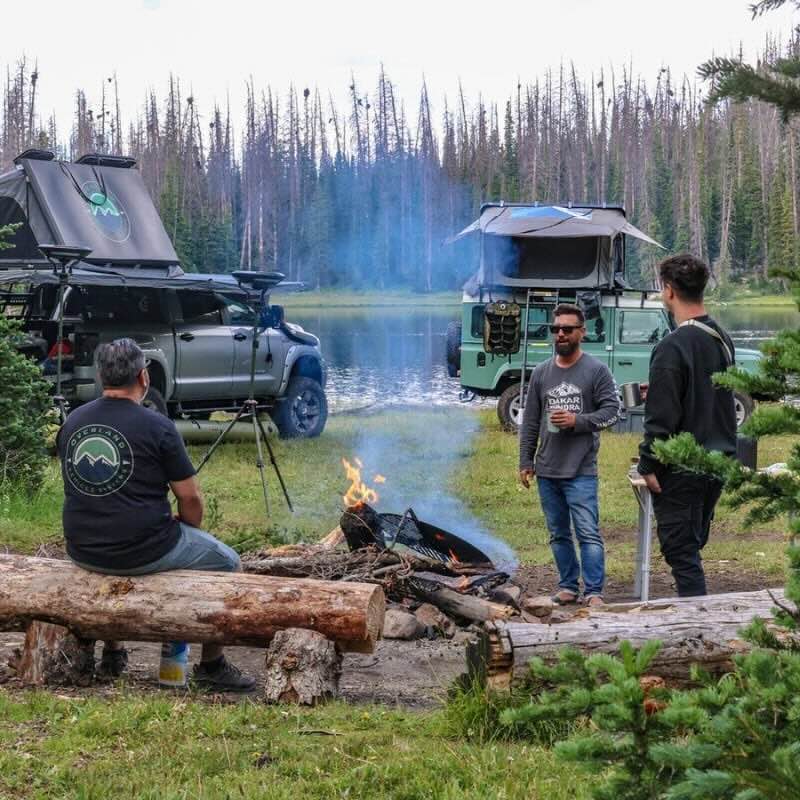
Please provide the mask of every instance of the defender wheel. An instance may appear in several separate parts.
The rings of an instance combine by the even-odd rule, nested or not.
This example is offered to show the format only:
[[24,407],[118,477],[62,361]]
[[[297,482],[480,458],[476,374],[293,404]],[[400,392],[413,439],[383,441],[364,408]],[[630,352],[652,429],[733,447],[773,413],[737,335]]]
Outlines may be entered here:
[[497,405],[497,412],[499,420],[504,430],[518,434],[521,423],[521,400],[520,383],[515,383],[510,386],[500,395]]
[[743,423],[750,417],[754,410],[755,405],[753,400],[749,395],[734,391],[734,404],[737,428],[742,426]]
[[143,406],[159,413],[165,416],[169,416],[167,405],[161,392],[152,386],[150,386],[142,402],[142,406]]
[[290,379],[285,397],[276,402],[272,417],[281,438],[312,438],[320,435],[325,427],[328,412],[327,401],[324,391],[318,382],[308,377],[297,376]]
[[462,322],[450,322],[447,327],[446,334],[446,358],[447,370],[449,377],[458,377],[460,370],[462,326]]

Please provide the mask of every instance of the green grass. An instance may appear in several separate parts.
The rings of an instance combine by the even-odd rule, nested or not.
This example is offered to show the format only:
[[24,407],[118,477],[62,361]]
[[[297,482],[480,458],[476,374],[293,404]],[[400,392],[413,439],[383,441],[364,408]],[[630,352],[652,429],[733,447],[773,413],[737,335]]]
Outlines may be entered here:
[[[462,692],[443,710],[423,712],[333,704],[317,709],[269,708],[246,701],[237,705],[214,705],[187,697],[139,694],[122,689],[100,696],[71,699],[49,692],[13,693],[0,687],[0,799],[104,800],[108,797],[146,798],[254,798],[305,800],[336,798],[442,799],[537,798],[580,800],[587,797],[593,780],[569,764],[556,760],[548,747],[498,736],[497,717],[509,698],[489,700]],[[336,525],[345,482],[339,458],[356,456],[363,435],[371,442],[391,431],[399,440],[397,456],[388,453],[385,471],[401,496],[414,497],[434,472],[448,464],[439,443],[451,430],[464,430],[457,415],[473,413],[462,408],[333,418],[321,439],[272,443],[298,510],[294,517],[286,511],[269,470],[272,518],[265,521],[252,445],[225,445],[200,475],[208,503],[207,526],[242,550],[281,539],[315,540]],[[524,562],[549,563],[551,558],[535,489],[527,492],[517,484],[517,439],[501,431],[493,411],[482,411],[478,435],[459,444],[451,487],[493,533],[514,546]],[[625,475],[638,443],[637,435],[603,435],[600,458],[602,527],[609,534],[609,574],[618,577],[631,577],[636,509]],[[28,552],[61,537],[62,480],[55,460],[50,464],[44,487],[35,497],[0,496],[0,545]],[[748,533],[741,529],[742,514],[721,507],[717,517],[725,536],[713,537],[705,553],[706,560],[728,560],[737,568],[782,577],[783,543],[774,533],[783,522]],[[774,436],[758,442],[761,465],[785,460],[791,440]],[[401,479],[392,466],[406,450],[415,453],[420,467]],[[540,743],[564,733],[552,724],[534,732]],[[206,448],[191,449],[195,463]],[[419,442],[426,429],[432,431],[423,446]]]
[[570,765],[559,763],[548,749],[511,742],[480,744],[443,736],[445,721],[442,712],[426,713],[335,704],[316,710],[270,708],[247,702],[233,706],[211,706],[185,699],[124,694],[112,700],[100,698],[64,699],[45,692],[11,696],[0,691],[0,798],[105,800],[110,797],[161,800],[192,798],[251,798],[260,800],[354,798],[404,800],[479,798],[578,800],[587,796],[588,782]]
[[796,307],[796,302],[791,295],[765,294],[759,294],[746,289],[738,290],[737,288],[736,294],[728,299],[720,300],[711,298],[708,303],[711,307],[723,305],[731,306],[764,307],[776,307],[785,306]]
[[[516,438],[503,431],[493,410],[481,411],[482,431],[470,442],[468,457],[461,461],[454,479],[456,491],[463,497],[474,514],[496,535],[508,542],[515,550],[523,563],[548,563],[550,554],[544,518],[535,488],[526,491],[517,481],[518,447]],[[626,476],[632,456],[636,455],[640,439],[639,435],[606,433],[602,437],[599,459],[600,511],[601,528],[606,532],[629,532],[630,536],[613,537],[608,550],[608,573],[615,578],[628,578],[632,575],[638,510]],[[744,511],[734,512],[722,505],[717,510],[715,530],[731,534],[741,533],[741,537],[712,537],[704,553],[705,560],[734,560],[742,567],[773,575],[779,580],[783,573],[784,542],[778,538],[765,539],[763,535],[781,529],[782,520],[746,532],[743,527]],[[759,461],[762,466],[786,460],[792,442],[790,437],[763,437],[759,443]]]
[[427,293],[419,293],[408,290],[364,291],[327,289],[295,293],[274,292],[271,299],[289,309],[298,308],[310,308],[399,307],[432,307],[453,306],[457,307],[461,305],[461,291],[456,289],[451,291]]

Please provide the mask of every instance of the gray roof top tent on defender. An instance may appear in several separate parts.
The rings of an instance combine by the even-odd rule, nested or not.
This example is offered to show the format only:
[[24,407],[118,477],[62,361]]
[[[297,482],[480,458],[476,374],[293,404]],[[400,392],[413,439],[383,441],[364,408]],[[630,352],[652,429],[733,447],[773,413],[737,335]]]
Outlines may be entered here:
[[[0,254],[0,311],[22,317],[25,338],[20,347],[41,361],[46,375],[49,356],[54,352],[67,362],[63,377],[59,363],[57,379],[70,406],[91,400],[99,394],[92,357],[98,343],[127,335],[137,340],[151,362],[153,405],[173,416],[203,417],[216,410],[236,410],[248,395],[250,359],[256,329],[255,398],[260,409],[269,410],[282,436],[317,436],[326,422],[325,371],[317,338],[284,320],[282,307],[267,303],[266,291],[284,279],[280,273],[258,273],[259,292],[253,291],[252,280],[237,280],[233,275],[186,274],[132,158],[100,154],[85,155],[74,162],[58,161],[51,151],[27,150],[15,159],[14,168],[0,176],[0,226],[15,225]],[[54,262],[72,248],[74,257],[65,280],[66,266],[54,268]],[[266,301],[259,315],[254,308],[254,299]]]

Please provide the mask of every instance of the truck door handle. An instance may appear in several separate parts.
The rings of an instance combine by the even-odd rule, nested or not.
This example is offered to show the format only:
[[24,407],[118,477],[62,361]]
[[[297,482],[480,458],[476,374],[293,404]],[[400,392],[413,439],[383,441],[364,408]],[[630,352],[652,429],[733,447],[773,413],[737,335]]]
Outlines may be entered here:
[[183,333],[180,335],[180,339],[187,342],[194,340],[195,336],[193,334],[186,332],[188,333]]
[[621,366],[624,365],[631,365],[634,363],[630,360],[618,360],[617,364]]
[[233,338],[237,341],[244,341],[247,339],[247,335],[243,333],[239,332],[238,332],[234,334]]

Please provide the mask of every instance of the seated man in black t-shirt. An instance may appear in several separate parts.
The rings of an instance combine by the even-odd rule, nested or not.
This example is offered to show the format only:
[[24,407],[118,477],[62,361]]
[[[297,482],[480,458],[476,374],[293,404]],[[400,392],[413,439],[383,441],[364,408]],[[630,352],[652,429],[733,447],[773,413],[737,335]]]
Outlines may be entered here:
[[[241,565],[236,552],[201,529],[204,504],[192,464],[172,420],[140,405],[150,386],[144,353],[132,339],[119,339],[97,348],[96,361],[104,395],[70,413],[57,438],[65,490],[63,521],[67,553],[76,564],[90,571],[116,575],[140,575],[177,569],[238,571]],[[256,682],[226,660],[219,644],[204,644],[200,662],[193,671],[196,685],[223,691],[251,691]],[[112,675],[120,675],[127,662],[127,655],[120,643],[106,642],[100,671]],[[174,518],[167,495],[170,488],[177,499],[178,515]]]

